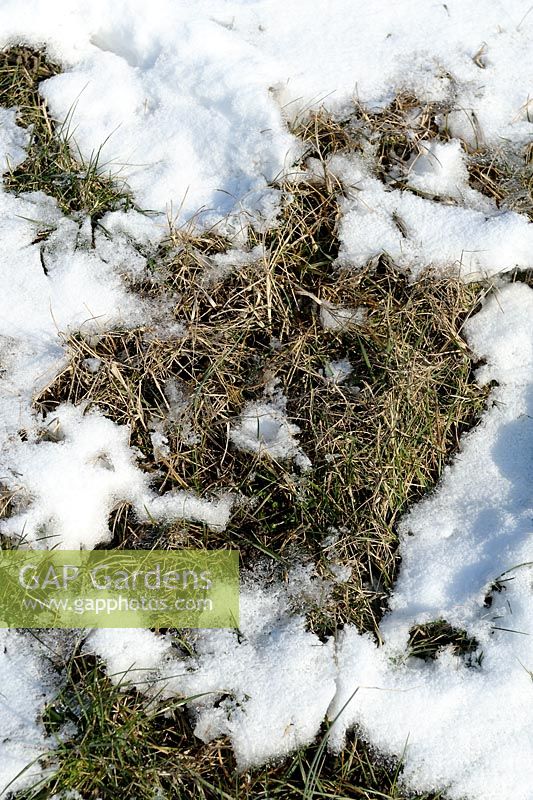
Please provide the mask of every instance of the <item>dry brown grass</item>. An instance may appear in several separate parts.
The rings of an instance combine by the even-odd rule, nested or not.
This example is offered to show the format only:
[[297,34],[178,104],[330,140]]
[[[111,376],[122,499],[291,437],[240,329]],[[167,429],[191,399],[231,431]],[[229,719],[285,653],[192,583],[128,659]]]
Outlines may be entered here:
[[[432,197],[406,183],[412,161],[423,152],[422,145],[434,139],[445,142],[450,140],[447,124],[448,113],[454,110],[453,102],[423,103],[411,95],[400,94],[384,109],[373,111],[356,101],[349,116],[341,119],[333,118],[324,110],[307,118],[296,126],[295,133],[311,146],[308,153],[325,161],[328,156],[341,152],[358,152],[367,154],[377,177],[394,188],[400,188],[423,196]],[[494,201],[498,207],[505,207],[533,218],[533,145],[529,144],[517,153],[504,145],[500,147],[486,146],[480,132],[478,147],[463,142],[471,186]]]
[[369,109],[359,102],[355,102],[348,117],[341,119],[334,118],[323,110],[297,124],[294,132],[311,146],[306,156],[311,155],[325,161],[331,154],[346,152],[363,152],[372,164],[377,177],[396,188],[414,189],[406,185],[410,162],[423,152],[421,144],[436,138],[446,141],[450,138],[440,124],[450,107],[447,103],[422,103],[416,98],[407,94],[399,94],[388,107],[377,110]]
[[470,153],[467,163],[471,185],[476,189],[494,200],[496,204],[527,215],[533,220],[533,167],[531,146],[527,146],[521,154],[512,154],[502,148],[487,148]]
[[[144,453],[143,465],[160,489],[187,488],[208,496],[229,489],[243,498],[226,532],[216,536],[197,525],[180,522],[165,531],[137,525],[129,509],[122,507],[113,516],[114,543],[128,546],[160,542],[209,546],[230,544],[240,547],[245,563],[265,553],[283,565],[295,557],[315,559],[327,575],[331,558],[353,568],[352,581],[335,589],[331,605],[312,621],[319,632],[332,632],[341,622],[352,621],[364,629],[376,630],[397,570],[396,522],[407,506],[432,488],[464,429],[475,422],[483,407],[485,393],[471,382],[471,358],[460,331],[484,291],[479,286],[462,284],[457,278],[427,275],[413,285],[383,258],[360,271],[336,270],[336,200],[326,186],[301,186],[287,206],[278,227],[261,236],[252,233],[248,247],[262,246],[262,255],[227,273],[216,272],[213,255],[227,243],[207,235],[202,241],[179,236],[153,266],[153,284],[144,290],[174,297],[173,319],[183,324],[183,335],[165,340],[154,330],[112,331],[92,340],[79,335],[67,340],[70,365],[36,401],[37,408],[48,413],[60,402],[92,403],[117,422],[130,425],[132,443]],[[314,465],[310,473],[302,474],[290,463],[278,463],[236,450],[229,440],[228,429],[248,401],[261,399],[274,380],[285,394],[290,421],[301,427],[300,443]],[[341,331],[323,330],[319,310],[326,304],[365,308],[366,322]],[[354,372],[346,382],[338,386],[327,379],[328,362],[348,356]],[[164,431],[169,443],[168,455],[154,455],[150,434],[154,427]],[[87,368],[87,358],[100,360],[96,373]],[[326,544],[333,531],[337,532],[335,546]],[[178,411],[170,400],[180,398]]]
[[[119,506],[112,516],[115,547],[237,546],[246,565],[267,556],[282,570],[295,558],[312,558],[327,577],[333,560],[353,569],[350,582],[336,585],[328,605],[309,614],[309,627],[325,636],[347,621],[375,634],[398,568],[396,525],[405,508],[435,486],[443,466],[456,450],[461,432],[477,422],[487,393],[472,382],[472,358],[461,335],[463,323],[476,308],[485,288],[461,284],[455,276],[425,274],[414,286],[384,257],[358,272],[336,269],[337,186],[327,173],[326,160],[331,153],[359,150],[373,153],[377,175],[392,185],[403,187],[408,164],[424,140],[439,135],[436,116],[444,110],[401,96],[387,109],[375,113],[359,107],[348,120],[334,120],[323,113],[306,121],[299,130],[311,156],[324,162],[324,181],[292,185],[278,227],[262,234],[251,231],[246,249],[263,248],[248,264],[223,271],[215,260],[230,244],[212,232],[197,236],[188,231],[173,231],[168,244],[151,260],[149,277],[135,289],[156,303],[164,300],[170,321],[183,324],[182,334],[170,336],[159,326],[107,332],[97,337],[68,336],[69,365],[35,401],[36,408],[46,414],[63,402],[88,403],[131,430],[131,442],[145,455],[141,464],[162,491],[177,486],[208,495],[230,489],[242,498],[226,531],[217,535],[186,521],[165,528],[138,523],[128,506]],[[176,798],[305,798],[317,756],[321,758],[315,797],[403,797],[398,781],[399,766],[386,763],[354,736],[340,757],[322,756],[316,744],[282,763],[237,776],[228,742],[218,741],[204,748],[193,739],[184,714],[176,713],[167,727],[160,718],[145,723],[141,698],[117,696],[101,675],[91,681],[89,693],[93,698],[75,741],[62,748],[60,777],[41,792],[78,787],[113,798],[133,793],[148,797],[157,781]],[[288,417],[301,428],[300,443],[314,465],[310,472],[234,449],[227,430],[247,401],[261,398],[274,379],[286,395]],[[365,322],[342,331],[323,330],[320,308],[327,304],[366,308]],[[116,726],[126,731],[132,746],[123,751],[126,767],[121,771],[107,758]],[[326,379],[328,361],[349,357],[353,375],[339,386]],[[154,427],[168,436],[169,453],[154,453],[151,437]],[[72,684],[77,692],[87,677],[75,673]],[[150,785],[142,777],[146,758],[152,771]],[[58,721],[65,721],[64,710],[58,706]]]

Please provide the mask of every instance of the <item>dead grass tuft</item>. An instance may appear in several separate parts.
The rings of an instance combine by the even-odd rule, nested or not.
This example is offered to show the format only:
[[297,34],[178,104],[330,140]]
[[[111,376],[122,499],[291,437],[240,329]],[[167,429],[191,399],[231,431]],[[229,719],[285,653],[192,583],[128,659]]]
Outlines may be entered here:
[[463,656],[469,666],[480,666],[483,659],[483,653],[478,651],[479,645],[476,639],[468,635],[464,630],[454,628],[444,620],[438,620],[434,622],[418,625],[411,629],[409,639],[409,649],[410,655],[424,660],[435,660],[442,649],[449,648],[454,655]]
[[358,152],[366,155],[372,163],[376,176],[394,188],[406,188],[413,191],[406,183],[412,162],[423,152],[422,144],[436,138],[446,141],[450,138],[439,122],[450,108],[447,103],[423,103],[411,95],[401,93],[387,107],[377,110],[369,109],[359,102],[355,102],[348,116],[337,119],[323,110],[296,124],[294,132],[310,147],[304,154],[304,162],[310,155],[325,162],[328,157],[337,153],[349,153]]
[[377,175],[386,182],[399,187],[404,185],[409,170],[410,162],[422,152],[421,143],[436,138],[449,138],[439,130],[438,118],[447,108],[447,104],[423,103],[411,95],[399,94],[386,109],[372,113],[359,103],[356,108],[356,114],[362,125],[369,143],[373,147]]
[[498,207],[506,207],[517,212],[526,214],[533,220],[533,165],[531,155],[531,147],[527,147],[521,155],[511,153],[502,149],[494,149],[486,148],[470,154],[467,160],[467,165],[470,177],[470,182],[473,187],[493,200]]

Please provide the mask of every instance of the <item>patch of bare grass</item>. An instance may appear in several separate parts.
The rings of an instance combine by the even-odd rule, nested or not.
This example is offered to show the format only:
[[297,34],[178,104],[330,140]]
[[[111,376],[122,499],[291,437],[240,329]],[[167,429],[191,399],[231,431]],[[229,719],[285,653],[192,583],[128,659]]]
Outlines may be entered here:
[[[173,297],[173,321],[182,325],[182,333],[165,339],[155,330],[113,331],[92,339],[77,335],[67,341],[70,365],[35,402],[38,409],[49,413],[61,402],[90,403],[120,424],[130,425],[132,443],[145,455],[142,464],[162,491],[175,487],[191,489],[207,496],[230,489],[242,498],[227,531],[215,537],[200,526],[181,522],[163,531],[137,530],[130,511],[113,516],[117,543],[163,541],[184,544],[229,544],[240,547],[246,559],[264,553],[284,564],[294,557],[317,559],[326,573],[333,559],[352,569],[352,579],[335,590],[331,607],[313,623],[320,632],[330,632],[343,622],[355,622],[361,629],[376,630],[397,570],[396,523],[406,507],[434,486],[443,466],[457,447],[461,432],[476,422],[487,394],[473,383],[471,357],[460,332],[465,319],[476,308],[483,291],[478,285],[464,285],[454,276],[427,275],[413,285],[384,258],[359,271],[336,270],[336,196],[323,185],[294,189],[277,227],[263,235],[251,234],[248,250],[256,256],[232,270],[219,270],[214,255],[227,243],[209,237],[196,241],[178,237],[153,268],[153,290]],[[247,402],[267,397],[272,385],[284,392],[290,421],[300,427],[300,444],[314,467],[303,474],[292,464],[240,451],[230,442],[229,431]],[[363,309],[364,319],[337,330],[323,327],[322,307]],[[352,372],[341,385],[330,380],[331,363],[348,358]],[[154,431],[167,438],[161,451],[154,443]]]

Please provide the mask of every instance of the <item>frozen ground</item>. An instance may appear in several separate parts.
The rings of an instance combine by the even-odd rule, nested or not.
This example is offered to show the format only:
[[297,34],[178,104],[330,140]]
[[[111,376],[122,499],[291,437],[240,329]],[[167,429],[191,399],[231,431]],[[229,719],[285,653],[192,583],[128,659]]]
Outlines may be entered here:
[[[340,260],[356,267],[385,252],[414,279],[426,267],[459,267],[465,279],[533,267],[533,229],[526,217],[498,207],[468,186],[462,141],[473,146],[485,143],[517,152],[530,140],[533,14],[528,3],[461,0],[358,3],[345,0],[140,2],[5,0],[0,4],[0,44],[45,45],[65,71],[40,87],[55,117],[66,118],[85,158],[101,149],[101,164],[127,181],[139,206],[155,214],[113,212],[103,221],[112,238],[97,234],[93,246],[89,219],[65,217],[52,199],[40,193],[16,197],[0,187],[0,428],[2,481],[21,496],[18,513],[2,523],[2,533],[24,536],[33,546],[91,546],[108,537],[108,511],[121,499],[164,519],[188,517],[220,529],[232,514],[230,496],[211,502],[185,492],[155,496],[128,445],[127,431],[96,413],[65,407],[44,421],[33,414],[30,400],[65,364],[61,333],[80,331],[96,335],[116,324],[133,325],[149,319],[151,309],[126,290],[125,280],[141,276],[146,263],[137,246],[160,241],[168,227],[189,221],[238,231],[251,219],[263,226],[273,223],[280,197],[268,184],[291,169],[301,149],[286,123],[323,103],[339,113],[355,97],[371,108],[383,107],[401,90],[426,101],[448,101],[454,110],[446,119],[452,141],[423,147],[408,177],[418,195],[387,186],[373,175],[364,156],[333,157],[327,166],[343,187]],[[171,653],[165,641],[146,631],[95,633],[89,642],[116,673],[138,663],[158,677],[168,676],[168,693],[221,691],[234,699],[193,703],[196,732],[204,740],[228,734],[241,767],[255,764],[313,740],[325,715],[335,719],[329,745],[340,749],[346,730],[357,724],[382,751],[404,757],[406,781],[412,790],[446,789],[455,798],[530,800],[533,781],[533,731],[529,703],[533,665],[531,571],[533,448],[533,292],[523,284],[502,284],[464,330],[471,347],[486,362],[477,373],[479,382],[496,381],[482,424],[469,435],[434,495],[413,508],[403,521],[400,576],[381,628],[383,647],[349,627],[325,643],[306,629],[304,616],[292,613],[291,591],[303,602],[329,589],[309,572],[295,572],[292,584],[266,593],[259,578],[244,587],[242,638],[231,632],[199,633],[195,659]],[[0,648],[0,786],[7,786],[44,746],[39,714],[54,685],[45,655],[25,634],[4,632]],[[303,471],[312,468],[282,407],[268,399],[244,409],[232,432],[234,444],[274,459],[294,459]],[[448,649],[428,663],[406,657],[411,625],[442,619],[475,638],[485,658],[471,667]],[[14,111],[0,110],[1,171],[23,160],[29,134],[16,126]],[[325,309],[323,324],[360,324],[358,309]]]

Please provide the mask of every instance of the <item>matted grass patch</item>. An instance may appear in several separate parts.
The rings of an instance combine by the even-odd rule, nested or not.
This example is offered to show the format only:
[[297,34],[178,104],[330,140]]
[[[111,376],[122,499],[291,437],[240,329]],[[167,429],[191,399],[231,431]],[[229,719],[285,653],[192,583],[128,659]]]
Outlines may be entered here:
[[[113,420],[131,427],[131,443],[143,453],[141,464],[161,490],[184,487],[208,496],[230,491],[242,498],[225,533],[209,534],[201,526],[181,522],[162,530],[139,529],[124,508],[114,518],[115,544],[147,543],[230,545],[241,547],[245,560],[265,553],[283,564],[295,558],[312,558],[329,575],[331,561],[353,571],[351,580],[336,587],[330,609],[313,623],[321,633],[332,632],[341,622],[354,622],[362,629],[376,631],[397,571],[397,521],[406,508],[434,486],[445,463],[457,448],[461,433],[478,419],[487,393],[472,381],[472,359],[460,332],[465,320],[476,308],[485,290],[478,285],[461,283],[457,277],[427,274],[414,285],[383,257],[359,271],[336,269],[336,204],[334,194],[324,187],[303,186],[287,204],[278,227],[261,236],[253,234],[242,264],[231,266],[215,257],[228,243],[214,238],[176,240],[152,265],[152,282],[143,291],[172,298],[171,320],[182,326],[169,337],[157,327],[111,332],[94,337],[73,336],[66,341],[71,362],[51,386],[36,399],[36,408],[49,413],[61,402],[93,404]],[[292,463],[242,451],[233,444],[230,433],[247,403],[268,400],[277,391],[285,397],[288,420],[299,427],[298,442],[313,467],[304,473]],[[332,326],[323,310],[331,316],[346,308],[359,312],[345,324]],[[340,382],[333,372],[339,362],[349,363],[349,373]]]

